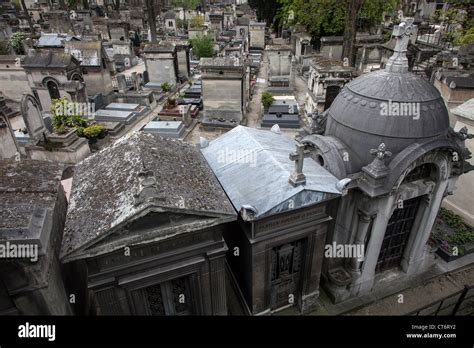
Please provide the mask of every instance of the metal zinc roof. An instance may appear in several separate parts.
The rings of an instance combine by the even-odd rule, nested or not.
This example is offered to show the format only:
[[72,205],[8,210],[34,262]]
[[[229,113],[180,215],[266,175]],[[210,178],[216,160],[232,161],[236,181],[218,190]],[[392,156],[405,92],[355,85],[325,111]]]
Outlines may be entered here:
[[289,153],[296,151],[296,141],[270,131],[238,126],[210,143],[208,147],[201,149],[204,156],[223,187],[235,208],[238,212],[245,205],[249,205],[258,210],[255,219],[283,211],[282,204],[294,198],[294,209],[313,204],[326,199],[330,193],[338,195],[342,193],[336,188],[336,184],[339,180],[309,157],[304,160],[303,172],[306,176],[306,184],[294,187],[290,184],[288,180],[295,167],[295,163],[289,159]]

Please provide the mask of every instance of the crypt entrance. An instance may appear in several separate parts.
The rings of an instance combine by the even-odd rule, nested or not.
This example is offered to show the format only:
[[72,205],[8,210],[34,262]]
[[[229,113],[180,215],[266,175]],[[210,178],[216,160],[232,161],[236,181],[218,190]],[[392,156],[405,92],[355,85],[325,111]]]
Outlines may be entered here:
[[380,252],[378,258],[376,268],[376,272],[384,271],[392,268],[399,267],[404,254],[405,248],[411,232],[415,230],[417,226],[414,225],[415,221],[423,196],[422,196],[400,202],[398,206],[394,211],[388,223]]
[[271,288],[270,303],[271,309],[276,309],[282,307],[287,306],[291,297],[295,300],[301,296],[301,277],[303,264],[302,261],[305,251],[305,240],[303,239],[293,242],[284,244],[277,247],[273,247],[271,253]]
[[137,290],[143,295],[144,307],[148,315],[156,316],[173,315],[193,315],[197,314],[192,288],[190,276],[186,276],[149,286],[141,290]]

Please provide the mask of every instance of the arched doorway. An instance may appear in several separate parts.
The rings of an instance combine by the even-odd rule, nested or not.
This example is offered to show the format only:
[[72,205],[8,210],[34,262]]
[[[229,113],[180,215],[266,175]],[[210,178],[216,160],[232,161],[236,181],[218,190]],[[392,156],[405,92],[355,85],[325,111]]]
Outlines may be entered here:
[[51,99],[59,99],[61,98],[59,90],[58,85],[55,81],[51,80],[49,80],[46,82],[46,86],[47,88]]
[[[400,200],[396,202],[397,205],[391,216],[387,226],[381,248],[379,254],[376,266],[376,272],[379,272],[400,266],[411,233],[419,229],[416,222],[422,201],[425,199],[426,195],[420,195],[420,196],[405,200]],[[437,167],[432,163],[425,163],[414,168],[405,178],[401,184],[413,183],[420,180],[426,180],[437,181]]]

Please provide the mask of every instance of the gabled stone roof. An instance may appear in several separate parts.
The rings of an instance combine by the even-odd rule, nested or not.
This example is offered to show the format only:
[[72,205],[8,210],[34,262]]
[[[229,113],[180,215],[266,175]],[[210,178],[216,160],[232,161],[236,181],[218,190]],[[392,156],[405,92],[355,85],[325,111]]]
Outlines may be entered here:
[[155,208],[166,211],[203,216],[225,221],[236,219],[236,213],[207,163],[196,147],[174,139],[167,139],[146,133],[136,132],[119,140],[113,145],[84,160],[76,167],[63,241],[61,255],[65,257],[77,250],[91,246],[148,209]]

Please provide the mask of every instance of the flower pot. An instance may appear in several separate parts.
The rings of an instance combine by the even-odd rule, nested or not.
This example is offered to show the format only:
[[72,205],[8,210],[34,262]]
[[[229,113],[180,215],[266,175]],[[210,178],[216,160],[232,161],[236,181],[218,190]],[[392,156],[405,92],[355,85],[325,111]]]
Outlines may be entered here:
[[97,141],[97,137],[92,137],[88,138],[88,141],[90,145],[97,143],[98,139]]

